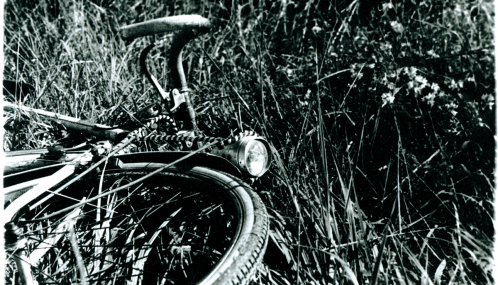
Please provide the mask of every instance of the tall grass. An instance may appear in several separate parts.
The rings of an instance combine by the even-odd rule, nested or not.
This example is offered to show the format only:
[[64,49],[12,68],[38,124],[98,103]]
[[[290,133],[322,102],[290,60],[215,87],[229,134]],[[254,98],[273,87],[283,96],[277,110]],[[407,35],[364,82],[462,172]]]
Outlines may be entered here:
[[[254,129],[271,141],[274,160],[270,173],[253,184],[267,205],[271,218],[270,245],[255,282],[265,284],[364,284],[397,283],[404,284],[491,283],[492,215],[495,122],[493,11],[493,1],[472,2],[443,0],[393,3],[388,1],[208,1],[80,1],[39,0],[7,2],[5,6],[4,78],[32,84],[37,91],[22,99],[24,104],[111,125],[115,124],[124,109],[134,113],[156,96],[138,69],[138,55],[141,49],[154,40],[170,41],[170,36],[162,35],[129,41],[122,40],[116,33],[117,26],[165,16],[196,13],[212,19],[217,25],[210,34],[193,43],[185,54],[185,64],[199,115],[199,125],[208,135],[225,136],[237,130]],[[8,115],[4,150],[44,147],[58,138],[59,129],[35,118]],[[167,86],[166,49],[155,54],[150,62],[161,83]]]

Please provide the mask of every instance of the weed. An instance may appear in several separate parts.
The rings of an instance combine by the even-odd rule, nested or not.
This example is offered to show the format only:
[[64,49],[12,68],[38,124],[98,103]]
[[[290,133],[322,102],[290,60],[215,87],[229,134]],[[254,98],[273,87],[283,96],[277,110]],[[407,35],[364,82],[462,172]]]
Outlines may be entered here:
[[[117,122],[123,109],[134,112],[151,102],[151,89],[139,71],[137,61],[139,51],[149,42],[162,39],[167,45],[171,37],[163,34],[127,42],[115,34],[118,26],[165,16],[198,13],[213,20],[217,25],[209,34],[190,46],[185,54],[185,65],[199,115],[199,125],[208,135],[225,136],[234,130],[253,129],[270,139],[275,160],[269,173],[255,183],[271,214],[270,247],[258,277],[262,283],[280,284],[405,283],[491,283],[492,207],[495,134],[493,8],[492,1],[381,1],[240,1],[236,0],[142,1],[8,1],[5,5],[4,78],[30,84],[36,90],[23,98],[24,104],[111,125]],[[42,147],[57,139],[52,126],[24,114],[7,114],[5,127],[4,150]],[[166,51],[159,50],[151,61],[153,71],[163,86],[167,85],[168,72],[164,67]]]

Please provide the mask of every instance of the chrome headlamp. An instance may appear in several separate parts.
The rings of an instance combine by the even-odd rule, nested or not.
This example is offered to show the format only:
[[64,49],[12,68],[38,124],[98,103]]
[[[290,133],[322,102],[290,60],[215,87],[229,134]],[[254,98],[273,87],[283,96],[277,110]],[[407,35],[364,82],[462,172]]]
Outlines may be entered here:
[[234,143],[225,146],[221,149],[217,148],[212,151],[213,154],[218,155],[228,160],[240,169],[243,173],[253,177],[260,177],[267,171],[271,162],[271,154],[270,147],[267,141],[261,137],[251,136],[247,136]]

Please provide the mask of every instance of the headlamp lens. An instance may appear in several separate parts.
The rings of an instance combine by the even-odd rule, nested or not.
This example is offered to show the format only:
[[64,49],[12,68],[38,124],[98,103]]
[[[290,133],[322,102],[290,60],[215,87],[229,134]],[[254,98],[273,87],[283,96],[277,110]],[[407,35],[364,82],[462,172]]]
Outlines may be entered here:
[[248,144],[246,148],[246,165],[248,172],[252,175],[257,176],[266,169],[268,162],[268,152],[264,144],[260,141],[256,140],[251,140]]

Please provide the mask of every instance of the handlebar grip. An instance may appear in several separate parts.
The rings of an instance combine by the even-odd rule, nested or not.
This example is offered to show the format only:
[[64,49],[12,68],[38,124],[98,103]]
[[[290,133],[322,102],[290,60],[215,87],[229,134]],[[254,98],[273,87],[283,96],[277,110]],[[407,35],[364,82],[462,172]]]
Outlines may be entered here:
[[135,24],[124,26],[120,28],[120,32],[123,38],[130,39],[165,32],[169,32],[185,30],[192,29],[205,29],[210,28],[211,24],[209,20],[199,15],[181,15],[179,16],[173,16],[150,20],[143,22]]

